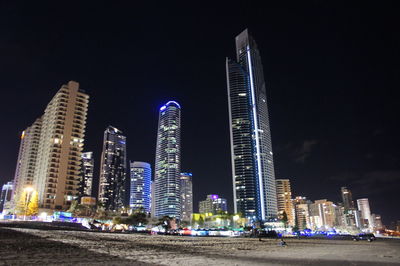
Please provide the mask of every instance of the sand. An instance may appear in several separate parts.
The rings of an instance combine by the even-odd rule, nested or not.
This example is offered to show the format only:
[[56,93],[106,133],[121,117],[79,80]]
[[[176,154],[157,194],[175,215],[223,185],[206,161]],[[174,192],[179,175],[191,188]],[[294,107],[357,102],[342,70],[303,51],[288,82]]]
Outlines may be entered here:
[[379,240],[371,243],[364,241],[355,242],[348,240],[284,239],[288,243],[287,247],[278,246],[278,239],[265,239],[261,242],[257,239],[250,238],[208,237],[157,236],[136,234],[119,234],[95,232],[9,228],[0,228],[0,265],[122,265],[400,265],[400,240]]

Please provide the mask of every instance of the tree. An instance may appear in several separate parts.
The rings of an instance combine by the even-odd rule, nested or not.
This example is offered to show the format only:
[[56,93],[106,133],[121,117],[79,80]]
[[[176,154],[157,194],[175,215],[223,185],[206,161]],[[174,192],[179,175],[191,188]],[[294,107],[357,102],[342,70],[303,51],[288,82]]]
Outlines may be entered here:
[[36,191],[32,191],[31,194],[27,207],[26,215],[29,216],[34,216],[38,214],[39,209],[38,192]]
[[140,210],[138,210],[134,212],[126,219],[126,223],[129,224],[136,226],[140,225],[147,224],[148,221],[147,216],[145,212],[139,209]]
[[113,218],[112,223],[115,224],[121,224],[122,222],[122,220],[120,216],[117,216]]
[[[38,195],[36,191],[32,191],[26,190],[24,189],[21,194],[17,202],[15,212],[18,215],[29,215],[27,216],[36,215],[38,212]],[[30,206],[31,210],[29,212],[29,208]]]
[[17,200],[16,208],[15,209],[15,213],[18,215],[25,215],[26,208],[27,204],[27,193],[24,189],[20,195],[20,196]]
[[287,214],[284,210],[282,214],[282,219],[281,219],[284,224],[285,229],[286,229],[288,220]]

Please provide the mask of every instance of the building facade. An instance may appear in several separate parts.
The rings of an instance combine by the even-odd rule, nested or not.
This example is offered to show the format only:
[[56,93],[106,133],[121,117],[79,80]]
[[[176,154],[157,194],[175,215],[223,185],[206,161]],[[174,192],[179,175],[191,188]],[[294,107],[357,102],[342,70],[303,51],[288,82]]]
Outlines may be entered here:
[[151,167],[149,163],[144,162],[140,162],[134,161],[136,162],[130,162],[130,196],[129,205],[132,210],[143,208],[146,213],[151,213]]
[[10,208],[12,206],[10,206],[13,193],[13,183],[14,182],[10,181],[8,182],[2,186],[2,189],[0,195],[0,213]]
[[307,197],[298,196],[293,199],[293,203],[295,210],[295,222],[296,226],[299,230],[303,230],[307,228],[311,228],[310,223],[310,214],[309,207],[310,201],[305,198]]
[[180,183],[181,205],[181,219],[184,221],[190,221],[192,213],[193,213],[193,194],[192,177],[192,173],[181,173],[180,178]]
[[33,184],[34,174],[36,170],[36,166],[38,151],[41,130],[42,126],[42,121],[39,117],[32,125],[22,132],[20,145],[15,174],[14,181],[14,189],[12,199],[14,207],[21,197],[22,193],[25,188],[32,187]]
[[82,173],[83,177],[82,188],[82,192],[84,196],[92,196],[93,182],[94,165],[94,161],[93,152],[86,152],[82,153]]
[[285,212],[287,217],[287,221],[290,226],[294,226],[295,224],[295,216],[293,204],[292,199],[291,188],[289,179],[276,179],[277,202],[278,210],[278,218],[282,219]]
[[358,209],[361,213],[361,218],[362,228],[368,228],[372,229],[374,226],[374,221],[372,220],[369,202],[368,198],[364,198],[362,199],[358,199],[357,202]]
[[62,86],[47,106],[41,120],[41,127],[34,173],[32,184],[34,190],[38,193],[39,207],[51,210],[67,210],[70,206],[72,201],[78,198],[80,185],[82,177],[81,172],[81,157],[84,144],[84,137],[89,97],[83,90],[79,88],[79,83],[71,81],[67,84]]
[[207,195],[207,197],[204,201],[200,201],[199,204],[199,212],[203,214],[210,213],[214,214],[218,214],[220,212],[227,212],[227,200],[223,198],[220,198],[218,195],[214,194],[210,194],[212,195]]
[[127,206],[126,192],[127,190],[127,177],[126,179],[127,171],[126,146],[126,138],[120,130],[112,126],[108,126],[104,133],[103,149],[101,159],[101,163],[99,187],[99,195],[98,199],[104,206],[106,210],[116,211]]
[[231,60],[227,58],[226,63],[228,97],[230,128],[234,205],[235,213],[239,212],[251,221],[264,220],[278,216],[273,156],[268,112],[266,88],[260,54],[255,42],[246,29],[236,37],[236,60]]
[[157,137],[156,155],[155,162],[155,174],[154,178],[155,186],[154,200],[155,206],[155,217],[159,217],[168,216],[180,219],[181,211],[180,178],[181,156],[180,134],[181,128],[181,107],[176,101],[169,101],[159,109],[159,119]]
[[336,224],[336,214],[335,216],[336,210],[336,205],[332,204],[334,203],[325,199],[320,199],[322,200],[317,200],[313,203],[309,205],[310,223],[311,229],[316,230],[328,230],[333,228]]
[[354,203],[352,198],[352,194],[350,190],[346,187],[342,187],[341,189],[341,193],[343,204],[344,209],[345,213],[349,210],[354,209]]

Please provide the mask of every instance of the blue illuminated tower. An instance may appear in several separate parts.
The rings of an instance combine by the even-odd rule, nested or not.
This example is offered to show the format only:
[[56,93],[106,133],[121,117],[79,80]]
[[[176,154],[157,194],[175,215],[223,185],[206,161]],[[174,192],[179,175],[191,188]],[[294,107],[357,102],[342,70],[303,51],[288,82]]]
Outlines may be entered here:
[[159,118],[155,164],[154,190],[155,217],[159,217],[168,216],[180,219],[181,211],[180,186],[180,148],[181,110],[179,103],[173,101],[169,101],[159,109]]
[[130,163],[130,198],[129,202],[130,208],[134,210],[136,209],[143,208],[145,212],[150,213],[151,209],[151,167],[149,163],[143,162],[139,162],[135,161]]
[[227,58],[226,64],[230,127],[231,151],[233,182],[234,204],[235,212],[240,212],[250,221],[260,221],[277,217],[277,205],[273,158],[266,92],[266,88],[260,54],[255,42],[246,29],[236,37],[236,51],[237,57],[236,61]]

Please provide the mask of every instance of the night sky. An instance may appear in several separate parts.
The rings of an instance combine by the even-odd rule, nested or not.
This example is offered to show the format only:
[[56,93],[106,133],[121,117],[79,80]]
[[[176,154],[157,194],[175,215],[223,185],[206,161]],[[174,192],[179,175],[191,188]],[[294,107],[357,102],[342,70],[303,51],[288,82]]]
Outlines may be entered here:
[[225,57],[235,58],[235,36],[248,27],[260,48],[267,84],[276,178],[289,178],[292,183],[293,196],[301,195],[313,200],[326,198],[335,202],[340,201],[340,186],[347,186],[352,190],[354,198],[369,197],[372,212],[381,214],[385,225],[389,225],[390,221],[400,220],[398,191],[400,187],[399,94],[400,76],[398,10],[389,4],[382,6],[364,4],[354,8],[347,6],[329,6],[321,1],[310,1],[308,5],[281,8],[271,5],[258,5],[254,2],[229,2],[217,7],[215,3],[196,6],[152,3],[145,7],[137,4],[128,5],[128,1],[108,3],[60,5],[58,1],[40,5],[36,2],[29,4],[2,1],[0,5],[0,147],[0,184],[13,179],[17,157],[20,133],[42,114],[47,104],[61,86],[71,80],[78,81],[90,96],[85,151],[95,151],[95,170],[98,174],[103,134],[106,127],[113,124],[127,135],[128,159],[150,162],[154,166],[158,109],[169,100],[177,100],[182,105],[182,171],[194,172],[194,206],[208,194],[215,193],[228,199],[229,209],[233,210]]

